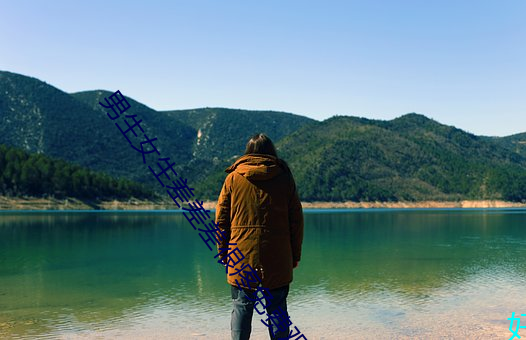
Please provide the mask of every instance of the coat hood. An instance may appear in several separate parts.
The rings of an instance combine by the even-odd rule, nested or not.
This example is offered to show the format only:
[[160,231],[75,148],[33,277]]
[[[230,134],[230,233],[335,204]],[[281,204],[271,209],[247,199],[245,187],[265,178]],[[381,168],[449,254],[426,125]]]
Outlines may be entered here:
[[274,156],[261,154],[248,154],[241,157],[224,171],[228,173],[235,171],[249,180],[253,180],[262,181],[271,179],[284,172],[289,170],[284,161]]

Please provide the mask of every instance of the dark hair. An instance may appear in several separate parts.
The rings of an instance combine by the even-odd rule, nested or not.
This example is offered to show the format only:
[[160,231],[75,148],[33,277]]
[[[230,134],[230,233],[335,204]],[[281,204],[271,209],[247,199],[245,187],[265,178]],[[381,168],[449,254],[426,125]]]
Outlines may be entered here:
[[276,150],[273,143],[270,138],[266,135],[262,133],[259,133],[251,137],[246,146],[245,154],[262,154],[271,155],[277,157]]

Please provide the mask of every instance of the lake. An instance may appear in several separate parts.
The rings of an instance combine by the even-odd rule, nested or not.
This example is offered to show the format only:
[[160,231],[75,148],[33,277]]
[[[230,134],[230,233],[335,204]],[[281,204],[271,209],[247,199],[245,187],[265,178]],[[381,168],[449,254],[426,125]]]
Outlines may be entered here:
[[[295,271],[289,299],[290,320],[310,339],[360,339],[511,338],[509,317],[526,313],[526,209],[464,210],[395,210],[363,209],[359,210],[317,210],[305,212],[305,235],[302,260]],[[175,212],[1,212],[0,217],[0,338],[39,339],[143,338],[148,339],[228,339],[231,303],[223,267],[216,263],[211,252],[181,214]],[[253,339],[268,339],[267,330],[255,313],[253,321]],[[526,337],[526,328],[518,333]]]

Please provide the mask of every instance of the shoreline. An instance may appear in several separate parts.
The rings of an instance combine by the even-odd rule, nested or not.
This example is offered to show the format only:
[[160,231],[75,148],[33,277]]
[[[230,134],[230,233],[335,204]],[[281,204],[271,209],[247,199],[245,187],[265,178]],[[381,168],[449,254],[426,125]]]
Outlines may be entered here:
[[[171,200],[158,200],[158,201],[131,199],[125,201],[119,200],[105,201],[81,200],[74,198],[66,198],[62,199],[52,198],[18,197],[12,197],[0,196],[0,211],[5,210],[20,211],[35,210],[55,210],[60,211],[83,210],[89,211],[94,210],[180,210]],[[430,201],[408,202],[401,201],[397,202],[326,202],[322,201],[310,202],[302,202],[303,209],[351,209],[390,208],[394,209],[443,208],[526,208],[526,203],[512,202],[497,200],[463,200],[461,201]],[[204,201],[203,206],[207,209],[215,209],[216,201]]]

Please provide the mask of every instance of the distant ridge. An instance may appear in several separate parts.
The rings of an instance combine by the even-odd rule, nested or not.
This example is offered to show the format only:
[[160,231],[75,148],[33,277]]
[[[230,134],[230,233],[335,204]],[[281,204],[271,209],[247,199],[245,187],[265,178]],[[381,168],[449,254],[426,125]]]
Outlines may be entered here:
[[331,118],[317,124],[311,129],[300,129],[280,142],[278,149],[294,170],[302,191],[303,199],[310,200],[341,201],[349,200],[362,201],[391,201],[485,199],[498,198],[519,201],[526,197],[526,158],[508,148],[503,144],[467,133],[459,129],[441,124],[422,115],[409,114],[390,121],[377,121],[340,116]]
[[[190,181],[201,199],[216,199],[225,175],[224,168],[243,152],[248,137],[257,132],[265,132],[275,141],[280,156],[288,162],[295,175],[300,195],[304,200],[345,201],[400,201],[486,199],[499,199],[517,201],[526,200],[526,133],[505,137],[491,137],[477,136],[454,127],[445,125],[420,114],[410,113],[389,121],[343,116],[336,116],[320,122],[291,113],[220,108],[207,108],[187,110],[157,111],[128,97],[132,107],[129,112],[143,118],[146,134],[159,138],[158,149],[176,161],[176,170]],[[116,177],[122,176],[151,185],[152,189],[162,191],[135,151],[129,147],[126,141],[98,104],[100,100],[115,91],[96,90],[68,94],[37,79],[0,70],[0,143],[22,148],[27,151],[60,158]]]

